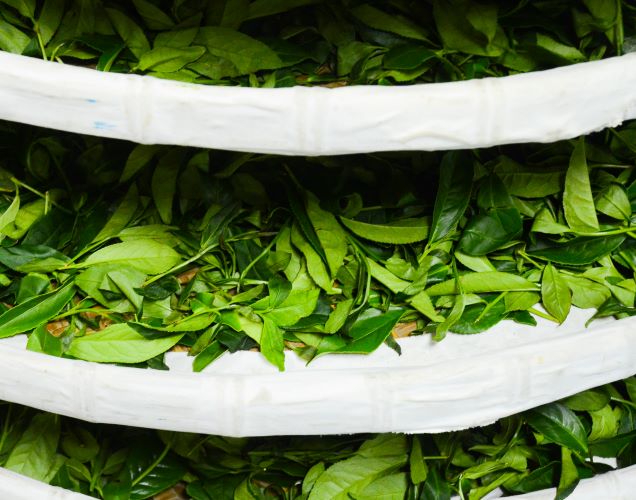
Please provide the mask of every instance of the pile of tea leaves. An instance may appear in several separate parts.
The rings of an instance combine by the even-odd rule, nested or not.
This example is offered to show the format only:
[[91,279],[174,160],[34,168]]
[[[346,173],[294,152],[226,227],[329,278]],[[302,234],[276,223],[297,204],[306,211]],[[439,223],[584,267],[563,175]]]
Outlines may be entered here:
[[317,158],[294,158],[158,146],[144,146],[4,123],[1,130],[0,265],[0,339],[27,332],[31,350],[92,361],[163,366],[163,353],[176,347],[195,357],[194,368],[199,371],[227,351],[257,349],[282,371],[285,349],[291,349],[307,360],[330,353],[370,353],[385,343],[400,352],[398,337],[425,334],[440,342],[448,332],[476,335],[505,320],[510,324],[536,324],[537,317],[563,323],[572,307],[595,309],[594,318],[634,315],[636,247],[632,225],[636,191],[636,124],[567,142],[442,153],[400,153]]
[[636,4],[630,0],[554,0],[546,1],[404,0],[380,1],[318,0],[0,0],[0,50],[114,72],[148,74],[157,77],[204,84],[280,87],[298,85],[401,84],[459,80],[531,71],[619,55],[634,49],[636,38]]

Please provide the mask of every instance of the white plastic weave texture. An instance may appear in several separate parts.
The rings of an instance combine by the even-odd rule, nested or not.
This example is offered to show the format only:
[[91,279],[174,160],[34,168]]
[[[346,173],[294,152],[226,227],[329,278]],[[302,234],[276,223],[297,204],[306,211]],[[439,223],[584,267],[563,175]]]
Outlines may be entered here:
[[402,357],[385,346],[371,355],[326,355],[307,366],[292,352],[286,354],[286,372],[279,373],[256,352],[240,352],[222,357],[202,373],[191,373],[191,359],[183,353],[170,353],[166,358],[171,371],[146,370],[57,358],[24,350],[24,336],[0,341],[0,365],[4,371],[0,381],[0,399],[94,422],[233,436],[290,435],[355,433],[360,432],[442,432],[488,424],[502,417],[544,404],[580,391],[631,376],[636,370],[636,318],[598,321],[586,329],[584,324],[591,311],[574,310],[561,327],[542,320],[536,328],[504,321],[486,333],[466,336],[450,335],[441,343],[433,343],[428,336],[402,339]]
[[321,155],[391,150],[443,150],[484,147],[509,143],[550,142],[580,136],[636,117],[636,54],[521,75],[458,82],[389,87],[377,86],[355,86],[335,89],[299,87],[272,89],[203,86],[134,75],[112,74],[0,52],[0,119],[81,133],[148,143],[194,146],[232,150],[293,155]]

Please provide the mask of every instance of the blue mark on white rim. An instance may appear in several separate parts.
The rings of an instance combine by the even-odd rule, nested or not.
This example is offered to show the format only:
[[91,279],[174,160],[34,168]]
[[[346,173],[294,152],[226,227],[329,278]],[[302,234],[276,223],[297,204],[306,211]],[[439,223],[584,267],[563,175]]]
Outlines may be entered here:
[[97,103],[97,100],[95,99],[86,99],[86,102],[94,104],[95,103]]
[[94,128],[98,130],[111,130],[116,128],[116,125],[101,121],[95,121],[93,125]]

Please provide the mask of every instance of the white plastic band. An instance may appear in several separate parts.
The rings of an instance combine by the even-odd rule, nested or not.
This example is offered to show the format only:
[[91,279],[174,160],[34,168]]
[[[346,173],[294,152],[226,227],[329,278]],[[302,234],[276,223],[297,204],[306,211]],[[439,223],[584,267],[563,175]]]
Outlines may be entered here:
[[0,498],[9,500],[91,500],[94,498],[82,494],[69,491],[58,487],[54,487],[47,484],[16,473],[0,467]]
[[502,417],[544,404],[586,389],[628,377],[636,372],[636,318],[598,321],[587,329],[583,326],[591,311],[574,310],[561,327],[542,320],[536,328],[504,321],[485,333],[474,335],[450,335],[441,343],[433,343],[428,335],[402,339],[402,357],[385,346],[370,355],[327,355],[306,366],[293,352],[286,352],[286,371],[279,373],[257,352],[241,352],[223,356],[202,373],[191,372],[192,358],[182,353],[168,353],[167,360],[171,371],[147,370],[57,358],[24,350],[24,336],[0,341],[0,399],[94,422],[232,436],[331,434],[366,432],[443,432],[488,424]]
[[86,134],[131,140],[135,142],[179,145],[291,155],[319,155],[396,150],[446,150],[528,142],[549,142],[581,136],[636,117],[636,54],[543,71],[505,77],[457,82],[388,87],[380,86],[356,86],[333,89],[301,87],[266,89],[196,85],[141,76],[107,73],[0,52],[0,119]]

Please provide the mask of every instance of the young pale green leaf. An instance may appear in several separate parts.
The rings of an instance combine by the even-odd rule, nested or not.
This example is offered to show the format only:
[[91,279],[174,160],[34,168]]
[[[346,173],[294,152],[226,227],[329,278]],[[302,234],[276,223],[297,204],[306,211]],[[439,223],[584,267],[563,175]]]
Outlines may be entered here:
[[405,290],[410,284],[409,282],[399,278],[382,266],[371,259],[366,258],[369,273],[373,278],[385,286],[394,293],[399,293]]
[[411,451],[409,456],[410,478],[411,482],[416,485],[426,481],[428,474],[428,467],[425,460],[423,458],[420,440],[418,436],[414,435],[412,439]]
[[20,207],[20,198],[18,190],[16,188],[16,193],[11,203],[4,212],[0,216],[0,242],[4,237],[3,229],[10,224],[13,224],[19,211]]
[[150,340],[140,334],[126,323],[113,324],[98,332],[73,339],[68,349],[68,354],[82,360],[97,362],[120,363],[140,363],[163,353],[171,348],[183,337],[183,333],[157,338]]
[[4,312],[0,317],[0,338],[8,337],[31,330],[55,317],[73,297],[75,293],[75,289],[73,283],[69,283],[51,292],[30,299]]
[[525,311],[536,304],[540,299],[539,293],[533,292],[507,292],[504,298],[504,303],[506,308],[506,312],[517,311]]
[[0,50],[16,54],[22,54],[30,42],[30,38],[20,30],[0,17]]
[[610,396],[605,391],[592,389],[574,395],[567,398],[562,401],[569,409],[576,411],[597,411],[603,409],[610,401]]
[[254,303],[251,307],[256,311],[263,311],[263,316],[268,318],[280,326],[291,326],[298,322],[300,319],[310,315],[315,309],[319,294],[319,289],[315,288],[308,290],[292,290],[286,298],[282,302],[272,309],[270,309],[270,298],[266,297]]
[[436,343],[444,339],[454,324],[460,320],[466,308],[466,295],[460,293],[453,297],[453,306],[445,320],[435,327],[435,334],[433,335],[433,339]]
[[560,272],[550,264],[545,266],[542,277],[541,286],[542,303],[548,312],[561,323],[566,319],[570,310],[572,299],[570,290],[566,281],[562,276]]
[[367,500],[404,500],[409,485],[409,481],[406,473],[400,472],[381,477],[375,480],[363,489],[357,498],[363,498]]
[[457,250],[455,253],[455,257],[459,262],[472,271],[479,272],[485,272],[496,271],[495,266],[489,261],[487,257],[483,256],[477,256],[469,255]]
[[319,200],[311,193],[307,192],[307,214],[324,251],[331,276],[333,277],[341,266],[347,253],[347,243],[346,234],[338,222],[333,214],[322,209],[319,204]]
[[608,287],[583,277],[574,275],[560,273],[563,278],[572,292],[572,304],[577,307],[582,309],[591,308],[599,308],[611,295],[611,291]]
[[555,500],[563,500],[569,496],[579,482],[579,475],[578,470],[572,459],[572,450],[564,446],[561,449],[561,472]]
[[590,411],[589,413],[592,420],[592,428],[588,437],[590,442],[613,438],[618,433],[619,427],[619,418],[610,405],[609,404],[598,410]]
[[585,144],[583,140],[579,140],[576,145],[571,156],[570,161],[565,180],[565,188],[563,196],[563,205],[565,217],[569,226],[573,231],[582,233],[597,232],[599,228],[594,202],[591,191],[588,168],[585,151]]
[[26,430],[9,455],[4,466],[7,469],[43,482],[51,476],[51,472],[56,473],[52,469],[59,468],[56,458],[56,453],[60,436],[60,416],[49,413],[40,413],[35,415]]
[[332,280],[323,259],[314,249],[301,232],[297,224],[293,224],[291,232],[291,240],[293,244],[302,254],[305,258],[308,273],[313,281],[324,290],[328,293],[334,293]]
[[543,207],[536,215],[532,225],[531,231],[546,234],[555,234],[559,235],[571,232],[569,227],[556,221],[550,210],[546,207]]
[[34,329],[33,333],[28,338],[27,345],[27,349],[36,352],[44,353],[55,356],[62,356],[64,349],[63,342],[61,338],[55,336],[47,331],[46,324],[42,324]]
[[33,19],[35,15],[36,4],[36,0],[0,0],[0,2],[5,4],[15,9],[23,16],[29,19]]
[[468,155],[457,152],[449,152],[443,157],[440,167],[440,177],[431,226],[431,233],[429,239],[431,244],[440,240],[455,230],[460,219],[463,215],[469,202],[472,188],[473,172],[472,160]]
[[427,317],[432,321],[437,322],[442,322],[446,319],[437,312],[429,296],[426,292],[422,291],[409,299],[409,304],[422,314]]
[[167,271],[176,265],[180,260],[179,254],[172,248],[162,243],[148,239],[141,239],[137,240],[132,240],[114,244],[107,246],[91,254],[79,267],[93,266],[98,264],[117,263],[123,265],[132,267],[144,273],[152,275],[159,274]]
[[527,421],[533,429],[542,434],[548,439],[562,446],[570,449],[581,455],[586,455],[588,451],[588,446],[585,428],[577,416],[569,409],[564,405],[560,403],[553,403],[536,408],[530,411],[526,415]]
[[[539,286],[518,275],[495,271],[493,272],[467,273],[460,276],[459,280],[464,293],[482,293],[495,292],[518,291],[537,291]],[[436,284],[426,290],[429,296],[434,296],[451,295],[459,293],[455,278]]]
[[64,0],[45,0],[39,15],[36,26],[44,45],[48,44],[58,29],[62,20],[64,13]]
[[263,327],[260,340],[260,344],[261,352],[265,358],[278,368],[280,372],[284,370],[284,361],[285,363],[283,332],[279,326],[269,317],[265,315],[263,322]]
[[324,462],[318,462],[311,467],[305,476],[303,480],[302,487],[302,495],[308,495],[312,489],[315,484],[316,480],[320,477],[325,470],[325,466]]
[[599,193],[595,200],[596,209],[600,212],[615,219],[622,220],[629,220],[632,215],[632,211],[630,201],[625,190],[622,186],[612,183],[607,186],[604,190]]
[[348,229],[356,235],[368,240],[380,243],[391,244],[406,244],[419,242],[427,238],[430,225],[430,218],[417,218],[403,219],[385,224],[371,224],[341,217],[340,220]]
[[584,61],[585,57],[578,49],[570,45],[566,45],[543,33],[534,33],[527,38],[526,43],[532,50],[544,58],[549,60],[558,61],[558,64],[571,64]]
[[366,487],[376,480],[390,474],[406,464],[406,443],[404,435],[391,435],[388,440],[382,435],[365,443],[368,448],[362,449],[352,457],[335,463],[319,476],[314,485],[307,500],[320,500],[324,499],[337,500],[346,500],[358,497]]
[[336,333],[343,327],[348,317],[354,302],[353,299],[346,299],[337,303],[335,308],[329,315],[329,317],[325,324],[324,329],[325,333]]

